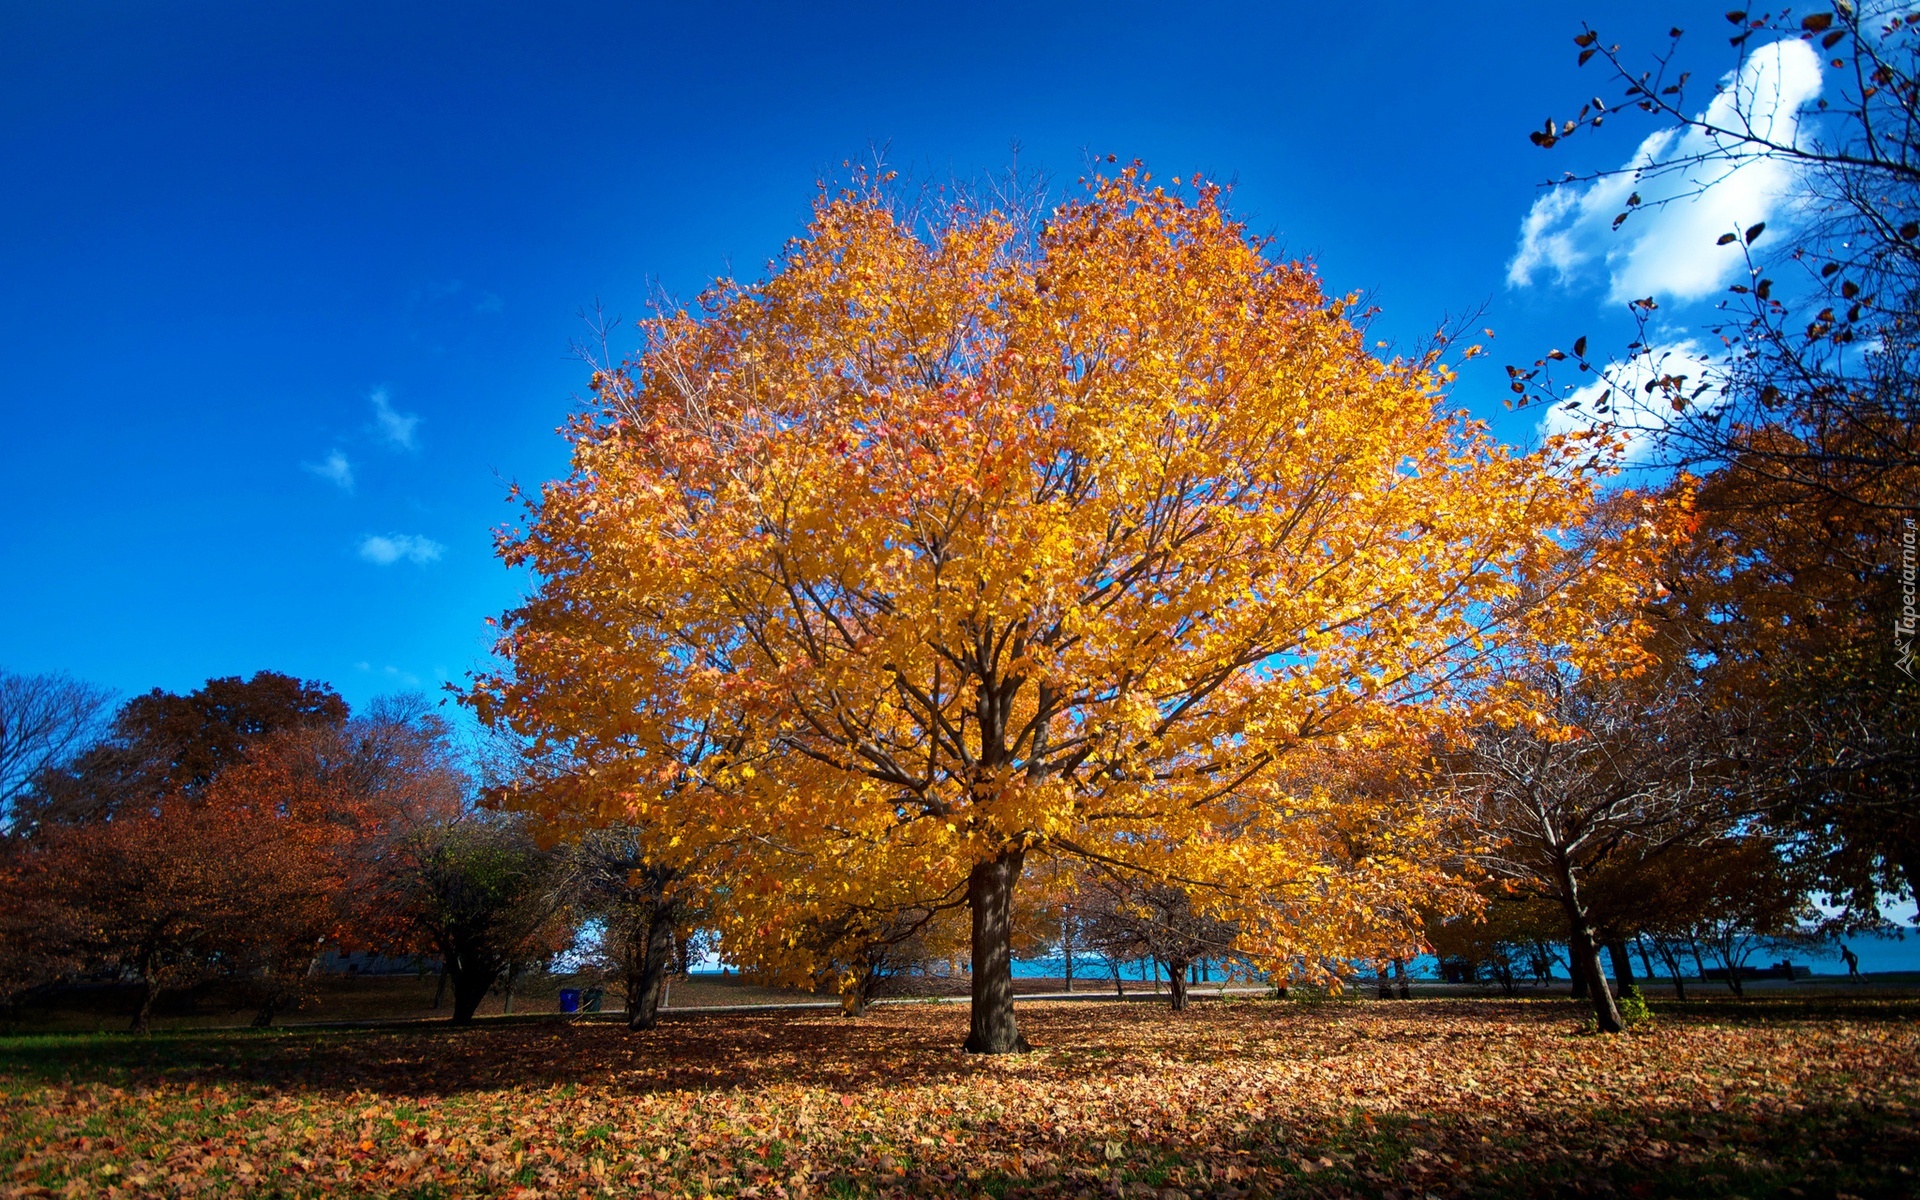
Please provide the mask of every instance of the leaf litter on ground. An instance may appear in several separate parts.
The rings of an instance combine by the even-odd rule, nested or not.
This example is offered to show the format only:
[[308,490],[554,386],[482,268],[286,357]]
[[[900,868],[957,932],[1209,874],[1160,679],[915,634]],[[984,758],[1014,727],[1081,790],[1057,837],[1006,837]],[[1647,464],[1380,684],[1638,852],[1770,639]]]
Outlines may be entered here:
[[479,1026],[0,1040],[0,1196],[390,1195],[424,1197],[965,1195],[969,1196],[1434,1196],[1914,1195],[1920,1151],[1920,1003],[1907,998],[1813,1004],[1755,1002],[1664,1007],[1649,1028],[1612,1039],[1579,1034],[1576,1010],[1564,1001],[1202,1002],[1177,1015],[1145,1004],[1031,1004],[1020,1013],[1035,1053],[986,1059],[959,1052],[967,1015],[960,1006],[883,1005],[856,1022],[821,1012],[689,1017],[637,1035],[612,1022],[483,1023]]

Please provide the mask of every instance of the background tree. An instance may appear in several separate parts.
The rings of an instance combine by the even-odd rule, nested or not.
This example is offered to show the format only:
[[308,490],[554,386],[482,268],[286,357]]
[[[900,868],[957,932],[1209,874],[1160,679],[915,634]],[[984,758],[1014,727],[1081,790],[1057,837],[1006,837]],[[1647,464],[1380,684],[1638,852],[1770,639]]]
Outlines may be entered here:
[[1515,892],[1490,879],[1482,888],[1484,902],[1478,911],[1449,917],[1431,916],[1425,921],[1425,937],[1433,953],[1442,960],[1453,959],[1469,964],[1477,976],[1484,969],[1508,996],[1515,994],[1520,976],[1529,974],[1536,983],[1544,983],[1557,957],[1554,947],[1566,937],[1568,921],[1562,907],[1537,894]]
[[1897,557],[1890,557],[1876,519],[1860,506],[1803,499],[1753,473],[1725,469],[1703,482],[1699,536],[1670,574],[1669,625],[1688,640],[1714,704],[1749,711],[1756,719],[1754,755],[1771,777],[1770,826],[1857,925],[1877,925],[1885,901],[1920,890],[1920,691],[1901,668],[1888,634],[1898,623]]
[[646,831],[631,825],[615,824],[587,830],[560,850],[559,890],[581,915],[602,923],[602,943],[624,985],[628,1028],[636,1031],[654,1028],[667,974],[700,907],[689,898],[687,874],[650,856]]
[[567,917],[554,889],[555,855],[538,847],[519,821],[475,811],[453,822],[420,829],[396,846],[391,888],[398,914],[419,937],[439,953],[453,991],[453,1024],[470,1024],[482,1000],[511,965],[546,956],[572,940],[561,931]]
[[24,976],[40,983],[99,970],[133,976],[142,986],[135,1027],[146,1028],[154,1003],[167,993],[215,980],[237,984],[257,1001],[261,1025],[304,994],[317,955],[327,945],[388,945],[381,885],[401,839],[458,809],[457,780],[448,760],[444,726],[417,702],[385,701],[342,725],[292,724],[254,737],[212,777],[155,798],[78,809],[99,819],[38,822],[27,836],[10,839],[9,908],[8,946],[33,969]]
[[26,675],[0,669],[0,833],[13,831],[15,804],[37,777],[60,767],[80,752],[94,735],[109,695],[106,691],[62,675]]
[[[1573,119],[1550,122],[1531,137],[1546,149],[1604,121],[1638,117],[1656,126],[1631,165],[1618,172],[1571,173],[1557,185],[1578,187],[1612,174],[1633,185],[1615,228],[1661,206],[1687,203],[1754,171],[1778,172],[1788,183],[1784,214],[1720,232],[1717,241],[1742,253],[1745,267],[1702,332],[1718,351],[1706,369],[1677,365],[1656,334],[1652,296],[1633,304],[1640,329],[1621,364],[1588,359],[1586,337],[1575,340],[1573,363],[1612,382],[1588,408],[1595,423],[1633,431],[1657,449],[1657,460],[1706,475],[1700,510],[1724,552],[1700,581],[1696,634],[1717,663],[1709,684],[1733,702],[1758,707],[1770,726],[1759,750],[1789,781],[1771,818],[1860,925],[1878,922],[1883,898],[1916,893],[1916,703],[1912,548],[1920,504],[1920,310],[1920,157],[1915,148],[1920,23],[1906,5],[1872,0],[1801,11],[1727,11],[1731,60],[1704,100],[1686,67],[1682,34],[1642,65],[1588,27],[1577,37],[1579,61],[1602,69],[1614,102],[1591,98]],[[1511,369],[1516,393],[1567,404],[1566,382],[1552,376],[1557,350],[1527,370]],[[1782,81],[1790,72],[1811,89],[1797,112],[1784,108]]]
[[333,886],[302,905],[283,903],[260,919],[273,927],[274,937],[255,936],[248,973],[261,994],[257,1024],[269,1024],[277,1010],[300,999],[308,989],[318,954],[329,944],[341,949],[392,949],[403,930],[386,906],[388,877],[407,838],[459,816],[463,775],[454,759],[449,728],[421,696],[378,697],[366,713],[339,725],[296,725],[252,740],[242,761],[222,769],[211,790],[254,808],[313,826],[310,854],[328,858]]
[[815,976],[815,986],[839,992],[845,1015],[859,1017],[904,974],[925,970],[932,962],[952,959],[964,949],[967,931],[960,902],[937,908],[906,908],[878,914],[848,910],[801,931],[800,940]]
[[[1482,859],[1499,879],[1559,905],[1565,918],[1569,963],[1577,993],[1585,987],[1601,1030],[1615,1033],[1625,1028],[1598,963],[1601,930],[1589,891],[1589,878],[1616,854],[1651,853],[1667,844],[1725,826],[1743,812],[1741,761],[1752,731],[1740,712],[1710,706],[1682,642],[1651,634],[1639,611],[1624,609],[1588,634],[1596,658],[1584,670],[1566,646],[1542,645],[1510,662],[1508,677],[1489,694],[1497,700],[1450,768],[1450,784],[1492,845]],[[1586,535],[1610,540],[1621,517],[1650,501],[1623,494]]]
[[[1340,798],[1284,795],[1274,766],[1304,744],[1399,737],[1510,618],[1522,577],[1564,560],[1552,530],[1570,523],[1587,495],[1570,446],[1536,456],[1508,454],[1439,400],[1448,377],[1435,357],[1383,363],[1305,267],[1274,263],[1228,214],[1214,184],[1165,191],[1132,166],[1037,223],[960,203],[902,213],[876,188],[821,199],[810,229],[763,284],[720,283],[699,309],[651,321],[642,358],[593,379],[600,407],[572,424],[573,475],[542,490],[529,531],[502,541],[507,561],[536,570],[540,590],[502,622],[507,673],[479,680],[475,701],[525,734],[590,747],[630,811],[669,812],[684,847],[729,840],[752,849],[759,872],[728,901],[798,883],[878,912],[901,906],[865,898],[909,879],[935,896],[964,887],[972,919],[973,1051],[1018,1050],[1009,968],[1016,886],[1030,857],[1061,857],[1188,888],[1207,914],[1240,921],[1241,949],[1265,962],[1328,965],[1411,943],[1416,931],[1369,919],[1387,897],[1443,905],[1451,891],[1427,812],[1381,821],[1376,853],[1350,858]],[[772,908],[767,922],[736,922],[738,962],[794,942]],[[724,721],[739,737],[690,760],[687,730]]]
[[299,726],[340,727],[350,715],[346,704],[328,685],[263,670],[245,681],[236,676],[214,679],[184,696],[157,689],[127,701],[117,712],[106,737],[58,769],[40,772],[20,802],[16,824],[29,826],[43,822],[81,823],[108,819],[123,806],[150,803],[166,796],[187,795],[208,786],[223,767],[241,760],[252,740]]
[[1187,969],[1199,959],[1232,957],[1238,934],[1237,927],[1197,909],[1189,895],[1180,888],[1107,872],[1089,872],[1075,898],[1084,923],[1084,938],[1116,964],[1128,958],[1149,957],[1166,967],[1169,978],[1169,1003],[1172,1011],[1183,1011],[1187,1002]]
[[23,858],[26,888],[45,928],[66,931],[79,958],[118,965],[142,985],[132,1028],[145,1031],[155,1002],[164,994],[215,979],[237,977],[274,962],[324,920],[342,879],[323,824],[258,805],[253,796],[238,792],[187,799],[176,796],[111,821],[47,828]]
[[1809,900],[1804,878],[1782,859],[1768,840],[1755,837],[1734,837],[1705,844],[1686,856],[1687,868],[1694,879],[1698,905],[1681,925],[1692,944],[1696,945],[1726,973],[1727,986],[1736,995],[1743,995],[1742,972],[1755,952],[1787,943],[1804,942],[1803,931],[1819,915]]

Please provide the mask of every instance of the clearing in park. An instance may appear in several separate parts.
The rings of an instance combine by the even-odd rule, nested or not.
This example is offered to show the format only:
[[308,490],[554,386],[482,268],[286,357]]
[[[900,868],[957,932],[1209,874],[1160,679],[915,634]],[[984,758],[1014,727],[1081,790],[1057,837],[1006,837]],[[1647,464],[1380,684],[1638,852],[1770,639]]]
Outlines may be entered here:
[[641,1038],[610,1022],[492,1019],[471,1027],[181,1032],[152,1037],[14,1037],[0,1044],[0,1194],[11,1196],[337,1195],[452,1196],[1191,1196],[1911,1196],[1920,1161],[1920,1000],[1887,995],[1658,1004],[1653,1022],[1622,1038],[1583,1034],[1580,1007],[1563,1000],[1207,1001],[1176,1015],[1146,1004],[1042,1003],[1021,1006],[1036,1052],[992,1059],[958,1051],[964,1008],[916,1002],[880,1006],[860,1022],[821,1012],[679,1016]]

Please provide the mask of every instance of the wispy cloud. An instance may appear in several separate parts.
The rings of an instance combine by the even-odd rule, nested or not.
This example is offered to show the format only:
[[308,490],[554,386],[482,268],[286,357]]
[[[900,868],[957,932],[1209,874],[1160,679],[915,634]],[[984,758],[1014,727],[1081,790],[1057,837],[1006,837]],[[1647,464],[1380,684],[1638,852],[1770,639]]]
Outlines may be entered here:
[[388,392],[383,388],[376,388],[370,395],[369,400],[374,409],[377,431],[384,442],[397,448],[411,450],[415,448],[415,431],[421,420],[418,415],[401,413],[392,408]]
[[[421,682],[420,676],[394,665],[388,664],[380,668],[377,674],[407,687],[418,687]],[[362,660],[355,664],[356,670],[363,673],[372,674],[376,673],[370,662]]]
[[445,546],[423,536],[404,534],[385,535],[371,535],[363,539],[359,548],[359,555],[363,560],[382,566],[391,565],[404,559],[422,565],[440,560]]
[[354,490],[355,478],[351,464],[344,452],[335,447],[321,463],[301,463],[303,469],[349,493]]
[[[1612,301],[1648,296],[1690,301],[1720,290],[1745,263],[1737,245],[1716,246],[1719,235],[1759,223],[1791,220],[1797,189],[1795,168],[1779,159],[1729,143],[1722,145],[1703,132],[1666,130],[1646,138],[1620,174],[1584,185],[1556,187],[1537,200],[1522,224],[1519,247],[1508,271],[1509,286],[1524,287],[1547,275],[1563,285],[1604,276]],[[1797,39],[1762,47],[1725,85],[1701,117],[1723,128],[1751,127],[1758,134],[1789,144],[1797,138],[1799,113],[1821,90],[1821,64],[1813,48]],[[1691,170],[1635,180],[1631,172],[1650,165],[1704,154],[1708,160]],[[1617,229],[1614,223],[1636,189],[1643,199],[1630,219]]]
[[[1644,464],[1652,459],[1658,439],[1679,417],[1666,390],[1656,385],[1656,380],[1665,380],[1690,397],[1703,384],[1717,384],[1717,368],[1699,344],[1689,339],[1652,347],[1649,353],[1613,367],[1548,410],[1540,420],[1540,433],[1547,436],[1597,430],[1615,433],[1620,445],[1619,460],[1626,465]],[[1716,392],[1710,387],[1688,411],[1690,419],[1713,409]]]

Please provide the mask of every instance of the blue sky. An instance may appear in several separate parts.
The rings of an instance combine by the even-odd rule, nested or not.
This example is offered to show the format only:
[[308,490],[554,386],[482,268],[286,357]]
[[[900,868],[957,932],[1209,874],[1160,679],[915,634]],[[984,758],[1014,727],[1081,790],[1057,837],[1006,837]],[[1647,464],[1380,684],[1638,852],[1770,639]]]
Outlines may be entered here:
[[[486,616],[510,605],[526,584],[492,559],[490,529],[515,517],[503,493],[565,471],[560,425],[586,373],[567,353],[587,306],[638,317],[654,284],[686,296],[724,270],[750,276],[804,222],[815,181],[882,144],[895,167],[940,177],[1004,169],[1017,141],[1021,164],[1070,189],[1088,154],[1144,157],[1155,172],[1236,180],[1233,207],[1291,254],[1316,258],[1330,290],[1371,292],[1385,337],[1412,341],[1448,315],[1486,305],[1494,353],[1463,375],[1457,397],[1515,440],[1532,436],[1536,418],[1505,415],[1503,365],[1623,325],[1604,244],[1577,210],[1542,213],[1530,286],[1509,285],[1522,228],[1547,174],[1624,162],[1645,126],[1541,153],[1524,136],[1549,114],[1567,115],[1598,81],[1575,72],[1571,39],[1586,14],[1614,41],[1656,47],[1670,23],[1693,27],[1707,75],[1726,66],[1718,7],[1698,4],[1484,5],[792,5],[57,3],[0,0],[0,467],[16,499],[0,552],[0,666],[70,673],[128,692],[269,668],[332,682],[351,700],[459,679],[486,657]],[[1641,258],[1673,257],[1652,240]]]

